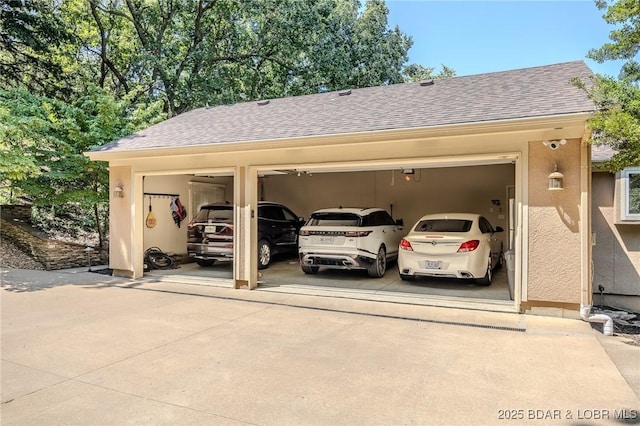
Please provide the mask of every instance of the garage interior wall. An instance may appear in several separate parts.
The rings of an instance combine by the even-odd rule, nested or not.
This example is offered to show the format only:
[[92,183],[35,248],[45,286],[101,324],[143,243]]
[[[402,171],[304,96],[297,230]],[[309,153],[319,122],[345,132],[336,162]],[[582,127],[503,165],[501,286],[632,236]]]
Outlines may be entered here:
[[[640,281],[640,225],[632,224],[616,224],[615,188],[616,184],[615,175],[607,172],[594,172],[592,176],[592,228],[594,235],[593,258],[594,267],[593,296],[594,304],[601,304],[618,307],[640,313],[640,298],[637,294]],[[604,301],[600,298],[599,285],[604,287]]]
[[[316,209],[341,206],[348,207],[381,207],[392,213],[395,219],[403,218],[406,231],[422,216],[429,213],[450,212],[469,212],[481,214],[488,218],[494,227],[499,226],[507,230],[507,211],[506,188],[515,184],[515,166],[511,164],[417,169],[407,182],[401,169],[391,170],[330,173],[317,173],[297,175],[273,175],[262,178],[264,190],[262,196],[263,200],[280,202],[291,208],[297,214],[306,218]],[[507,248],[508,232],[501,235]]]

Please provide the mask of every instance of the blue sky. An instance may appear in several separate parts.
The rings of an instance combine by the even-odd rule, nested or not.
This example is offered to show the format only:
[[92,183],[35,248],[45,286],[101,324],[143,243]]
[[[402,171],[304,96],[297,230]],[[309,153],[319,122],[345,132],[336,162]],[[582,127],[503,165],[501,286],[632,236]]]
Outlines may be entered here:
[[458,76],[522,68],[578,60],[583,60],[596,73],[617,76],[621,65],[621,61],[608,61],[601,64],[586,58],[588,51],[609,41],[609,33],[614,27],[606,23],[602,17],[604,10],[597,9],[593,0],[535,1],[465,1],[385,0],[389,11],[389,27],[398,25],[404,33],[412,36],[414,44],[409,53],[411,63],[416,63],[439,70],[443,64],[455,69]]

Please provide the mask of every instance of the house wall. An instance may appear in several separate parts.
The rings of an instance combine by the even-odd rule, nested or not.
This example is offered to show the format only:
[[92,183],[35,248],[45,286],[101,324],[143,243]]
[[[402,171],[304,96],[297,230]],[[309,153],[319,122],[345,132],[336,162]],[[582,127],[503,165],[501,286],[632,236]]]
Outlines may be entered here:
[[[594,235],[593,257],[594,277],[593,282],[594,304],[603,304],[622,308],[636,312],[640,312],[640,224],[616,224],[616,213],[615,192],[616,180],[615,175],[607,172],[595,172],[592,176],[592,228]],[[599,286],[605,287],[601,298]]]
[[[581,151],[585,148],[579,139],[572,139],[556,150],[552,150],[539,141],[529,142],[529,178],[528,185],[529,201],[528,205],[529,227],[528,243],[529,249],[528,266],[527,294],[530,306],[534,306],[540,301],[552,301],[575,308],[580,303],[581,281],[581,222],[582,218],[580,209],[581,191],[580,173],[581,167]],[[548,176],[554,169],[554,164],[558,165],[558,171],[564,174],[564,189],[560,191],[548,191]]]

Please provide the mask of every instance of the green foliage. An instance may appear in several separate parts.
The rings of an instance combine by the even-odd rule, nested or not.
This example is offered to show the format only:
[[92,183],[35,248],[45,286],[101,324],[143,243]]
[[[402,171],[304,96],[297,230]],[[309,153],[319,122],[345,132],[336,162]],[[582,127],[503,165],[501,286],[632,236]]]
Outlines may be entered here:
[[67,0],[60,4],[60,14],[70,25],[80,44],[67,51],[60,62],[66,70],[87,80],[92,76],[99,84],[119,96],[125,93],[135,93],[136,99],[146,102],[163,100],[166,112],[171,116],[197,107],[249,100],[316,93],[320,91],[398,83],[404,81],[403,69],[412,40],[397,28],[388,29],[388,10],[382,0],[369,0],[362,8],[358,0],[223,0],[206,2],[197,0],[147,2],[143,1]]
[[40,93],[48,96],[63,95],[65,83],[62,77],[62,68],[55,58],[54,53],[58,46],[72,42],[73,38],[66,25],[60,17],[53,1],[43,0],[3,0],[0,4],[0,89],[8,90],[15,87],[22,86],[35,93]]
[[640,90],[638,84],[626,79],[620,80],[605,76],[595,76],[591,87],[586,86],[583,82],[577,82],[578,85],[585,89],[598,108],[595,116],[588,124],[592,133],[591,142],[595,144],[602,144],[610,146],[618,152],[604,166],[614,172],[627,167],[640,165]]
[[417,64],[410,64],[404,68],[403,73],[405,82],[415,82],[429,80],[433,79],[450,78],[455,76],[455,70],[444,65],[442,66],[442,70],[438,73],[434,75],[435,68],[431,67],[425,67],[421,65]]
[[24,89],[0,90],[0,115],[3,119],[0,126],[0,185],[6,192],[29,199],[37,206],[57,207],[63,210],[81,209],[84,217],[90,217],[93,210],[108,201],[108,173],[107,164],[92,162],[83,154],[88,150],[127,135],[161,118],[160,104],[136,106],[126,99],[117,100],[95,86],[88,86],[85,95],[77,99],[73,104],[32,94]]
[[623,60],[626,62],[622,71],[622,76],[634,80],[640,79],[640,66],[636,60],[638,52],[640,51],[640,3],[636,0],[617,0],[613,1],[599,0],[595,0],[596,6],[600,9],[606,10],[603,16],[604,20],[608,23],[616,26],[616,28],[610,32],[610,41],[599,48],[590,50],[587,56],[601,63],[607,60]]
[[[127,135],[162,119],[197,107],[402,82],[411,79],[432,77],[433,69],[420,66],[404,67],[412,40],[398,28],[388,29],[388,11],[383,0],[368,0],[364,5],[358,0],[126,0],[3,0],[0,4],[0,199],[22,196],[34,202],[45,229],[71,211],[82,229],[90,216],[99,232],[105,221],[108,180],[106,164],[89,162],[84,152]],[[436,77],[455,75],[446,66]]]
[[618,79],[607,76],[594,76],[591,86],[581,82],[575,82],[586,91],[597,107],[596,117],[588,123],[592,132],[591,143],[609,145],[617,152],[611,160],[606,163],[605,167],[614,172],[627,167],[640,165],[640,89],[638,83],[640,79],[640,67],[635,59],[640,49],[640,4],[635,0],[618,0],[614,1],[596,0],[596,7],[607,10],[603,17],[607,23],[617,25],[610,33],[610,41],[597,49],[593,49],[588,53],[589,57],[599,62],[622,59],[626,61]]

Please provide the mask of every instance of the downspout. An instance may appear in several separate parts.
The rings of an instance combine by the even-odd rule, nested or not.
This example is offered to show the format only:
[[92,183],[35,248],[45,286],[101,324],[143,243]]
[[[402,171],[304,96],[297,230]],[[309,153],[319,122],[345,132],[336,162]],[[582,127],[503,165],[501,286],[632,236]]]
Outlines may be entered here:
[[607,315],[601,314],[589,315],[593,305],[587,305],[581,304],[580,315],[582,320],[590,322],[603,322],[603,334],[607,336],[613,336],[613,322],[612,318]]
[[589,322],[603,322],[603,334],[607,336],[613,336],[613,321],[609,316],[602,314],[591,315],[592,303],[592,288],[594,272],[593,268],[591,231],[591,146],[589,142],[590,133],[586,130],[582,140],[583,147],[581,150],[581,174],[580,178],[581,182],[581,214],[582,220],[581,239],[582,243],[581,290],[580,316],[582,320]]

